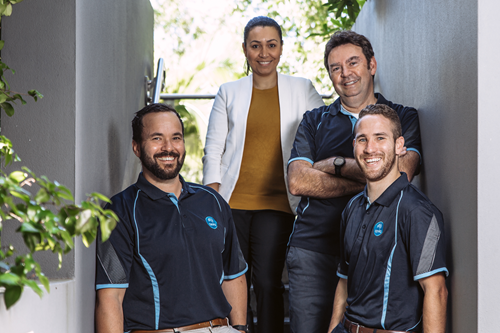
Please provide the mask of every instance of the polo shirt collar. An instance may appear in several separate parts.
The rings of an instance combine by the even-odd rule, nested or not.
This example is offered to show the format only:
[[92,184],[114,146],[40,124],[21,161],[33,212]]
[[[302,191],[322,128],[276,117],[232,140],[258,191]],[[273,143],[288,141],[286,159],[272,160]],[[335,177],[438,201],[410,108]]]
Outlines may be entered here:
[[[389,186],[375,201],[377,204],[385,206],[390,206],[394,201],[396,197],[409,183],[406,173],[402,172],[401,173],[400,177]],[[370,203],[369,198],[367,194],[367,187],[365,187],[363,193],[365,200],[365,204]]]
[[[328,111],[331,115],[335,115],[340,112],[341,112],[341,106],[342,108],[340,96],[328,107]],[[385,104],[387,105],[389,103],[381,93],[374,93],[374,94],[377,99],[377,104]]]
[[[160,189],[149,182],[144,176],[142,172],[141,172],[136,183],[136,186],[149,196],[153,200],[157,200],[164,197],[173,195],[173,193],[164,192]],[[195,193],[195,191],[186,183],[181,175],[179,175],[179,179],[182,185],[181,194],[181,198],[186,193]]]

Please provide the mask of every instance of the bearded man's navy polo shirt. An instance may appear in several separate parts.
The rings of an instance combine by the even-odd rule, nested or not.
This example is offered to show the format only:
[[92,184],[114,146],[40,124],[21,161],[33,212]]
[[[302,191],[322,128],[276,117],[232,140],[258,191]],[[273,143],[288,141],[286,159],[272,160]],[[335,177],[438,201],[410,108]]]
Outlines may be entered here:
[[233,279],[246,273],[247,267],[240,250],[229,206],[216,191],[204,186],[185,182],[180,176],[182,191],[178,200],[174,194],[164,192],[147,181],[141,172],[136,183],[113,197],[107,207],[115,212],[119,218],[119,222],[105,243],[97,242],[96,289],[109,288],[127,288],[123,302],[124,328],[126,332],[133,329],[152,330],[185,326],[218,318],[226,318],[232,309],[222,292],[221,285],[225,279]]
[[351,321],[370,328],[401,331],[422,331],[423,291],[418,280],[441,272],[448,275],[446,264],[446,247],[443,218],[441,213],[422,192],[409,183],[405,172],[386,189],[386,191],[370,205],[366,190],[353,198],[342,214],[341,233],[341,258],[337,275],[348,280],[348,292],[346,316]]
[[[339,97],[332,105],[325,106],[306,112],[298,129],[293,146],[289,163],[296,160],[304,160],[312,163],[336,156],[353,158],[353,130],[357,119],[343,110]],[[297,208],[297,217],[290,240],[289,245],[317,252],[339,256],[339,236],[340,220],[342,212],[352,195],[345,196],[327,199],[320,199],[303,196]],[[413,150],[421,155],[421,143],[418,116],[416,109],[396,104],[386,100],[382,95],[376,93],[377,104],[384,104],[389,106],[397,112],[401,122],[405,145],[409,151]]]

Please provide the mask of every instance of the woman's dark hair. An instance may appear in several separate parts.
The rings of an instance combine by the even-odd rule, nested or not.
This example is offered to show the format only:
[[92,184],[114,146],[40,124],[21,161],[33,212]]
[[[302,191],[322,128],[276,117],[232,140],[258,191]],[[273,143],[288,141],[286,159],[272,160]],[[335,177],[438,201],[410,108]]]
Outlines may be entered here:
[[[244,40],[243,42],[246,48],[247,45],[246,42],[249,34],[252,29],[256,27],[274,27],[277,31],[279,35],[281,44],[283,44],[282,31],[280,26],[274,19],[264,16],[258,16],[253,18],[249,21],[245,27],[244,32]],[[245,71],[248,76],[250,68],[247,60],[245,67],[246,67]]]

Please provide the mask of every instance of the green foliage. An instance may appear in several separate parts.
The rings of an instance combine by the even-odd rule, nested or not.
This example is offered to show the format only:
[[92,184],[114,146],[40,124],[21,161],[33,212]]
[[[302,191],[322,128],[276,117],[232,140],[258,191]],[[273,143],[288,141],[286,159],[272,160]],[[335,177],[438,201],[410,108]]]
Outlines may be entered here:
[[[49,281],[42,272],[40,264],[34,260],[32,254],[38,251],[50,251],[58,255],[60,269],[62,262],[62,255],[74,248],[73,238],[81,235],[83,244],[88,247],[96,238],[98,228],[100,227],[103,242],[108,239],[118,220],[117,216],[110,210],[106,210],[101,207],[101,202],[109,202],[108,198],[98,193],[91,193],[84,202],[76,204],[70,190],[56,181],[51,181],[45,176],[38,177],[25,166],[8,174],[0,168],[0,233],[4,221],[10,220],[19,223],[18,231],[28,249],[28,254],[18,254],[12,245],[3,248],[0,240],[0,287],[5,288],[4,297],[5,304],[8,309],[17,302],[26,286],[32,288],[40,297],[44,294],[39,283],[49,292]],[[24,94],[11,91],[8,83],[4,75],[5,71],[15,72],[0,60],[0,107],[8,117],[13,116],[16,101],[26,104],[23,96],[30,96],[36,101],[44,96],[35,90],[31,90]],[[13,150],[11,141],[0,134],[0,166],[4,167],[20,160]],[[11,16],[13,5],[23,0],[0,0],[0,16]],[[0,41],[0,51],[4,46],[4,41]]]

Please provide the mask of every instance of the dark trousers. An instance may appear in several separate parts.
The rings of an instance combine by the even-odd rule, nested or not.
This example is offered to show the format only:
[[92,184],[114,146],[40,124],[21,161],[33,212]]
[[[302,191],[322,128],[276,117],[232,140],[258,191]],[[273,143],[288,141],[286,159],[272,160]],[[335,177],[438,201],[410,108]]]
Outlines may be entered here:
[[290,323],[290,329],[292,333],[325,333],[328,329],[332,314],[335,292],[339,278],[336,274],[339,258],[335,256],[308,250],[292,246],[289,248],[286,261],[287,265],[289,281]]
[[283,271],[287,244],[293,227],[294,215],[272,210],[262,210],[250,211],[233,209],[232,211],[240,245],[243,255],[249,266],[246,276],[248,285],[253,284],[257,302],[258,333],[283,333],[284,311],[283,296],[284,288],[281,280]]

